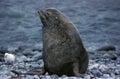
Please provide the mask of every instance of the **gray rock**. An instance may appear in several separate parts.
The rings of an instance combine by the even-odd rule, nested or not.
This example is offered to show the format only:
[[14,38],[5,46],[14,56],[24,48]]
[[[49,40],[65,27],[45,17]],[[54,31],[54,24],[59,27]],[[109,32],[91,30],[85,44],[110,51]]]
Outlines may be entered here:
[[31,49],[26,49],[23,51],[23,55],[28,56],[34,55],[33,54],[33,53]]
[[111,58],[111,60],[116,60],[117,58],[117,56],[116,55],[112,55]]
[[114,74],[115,72],[115,75],[120,75],[120,70],[115,70]]
[[57,75],[51,75],[51,79],[58,79],[60,77]]
[[3,62],[4,60],[4,54],[9,51],[8,50],[8,49],[4,47],[0,47],[0,61]]
[[41,44],[37,44],[33,47],[32,51],[37,51],[41,52],[43,47],[42,44],[41,42]]
[[96,77],[99,77],[103,75],[101,71],[100,73],[100,70],[96,68],[97,69],[92,70],[92,74]]
[[106,73],[106,71],[108,67],[105,65],[100,65],[99,68],[102,73]]
[[34,75],[34,79],[40,79],[38,75]]
[[29,48],[32,48],[28,45],[22,45],[21,47],[20,45],[16,51],[18,52],[19,50],[21,52]]
[[8,49],[4,47],[0,47],[0,54],[4,54],[9,51],[8,50]]
[[115,78],[115,76],[114,72],[111,72],[110,75],[112,78]]
[[92,76],[88,75],[83,78],[85,79],[91,79],[91,77]]
[[111,76],[108,74],[103,74],[104,79],[105,78],[109,78]]
[[28,58],[27,57],[23,55],[24,56],[17,57],[17,62],[23,62],[28,60]]
[[116,49],[116,47],[111,45],[106,45],[108,46],[104,46],[96,50],[99,51],[115,51]]
[[36,51],[35,55],[33,55],[32,59],[36,61],[37,60],[43,59],[42,58],[42,54],[43,53],[39,52]]

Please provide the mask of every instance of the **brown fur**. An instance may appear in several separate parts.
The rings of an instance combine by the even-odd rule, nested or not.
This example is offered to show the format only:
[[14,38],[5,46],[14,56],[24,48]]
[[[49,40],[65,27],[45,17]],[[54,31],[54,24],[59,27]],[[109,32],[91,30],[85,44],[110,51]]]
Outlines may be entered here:
[[41,21],[43,25],[43,58],[45,70],[47,72],[50,74],[55,74],[62,75],[64,74],[70,76],[76,75],[77,76],[86,72],[88,65],[88,55],[86,51],[80,38],[79,32],[77,30],[74,26],[72,22],[65,16],[59,11],[55,9],[48,9],[44,11],[42,11],[42,10],[38,12],[40,16]]

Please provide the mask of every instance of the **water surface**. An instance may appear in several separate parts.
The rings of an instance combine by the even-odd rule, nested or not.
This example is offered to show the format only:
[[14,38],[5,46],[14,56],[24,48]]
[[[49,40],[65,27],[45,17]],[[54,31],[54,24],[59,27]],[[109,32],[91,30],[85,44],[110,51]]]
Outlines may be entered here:
[[120,0],[0,0],[0,46],[6,46],[6,47],[10,46],[14,46],[27,45],[32,46],[36,44],[38,44],[42,42],[42,25],[41,23],[38,15],[37,12],[39,9],[43,9],[52,7],[56,8],[60,10],[67,16],[68,16],[75,25],[79,31],[84,44],[88,51],[89,50],[95,50],[95,49],[105,45],[115,45],[119,50],[120,44]]

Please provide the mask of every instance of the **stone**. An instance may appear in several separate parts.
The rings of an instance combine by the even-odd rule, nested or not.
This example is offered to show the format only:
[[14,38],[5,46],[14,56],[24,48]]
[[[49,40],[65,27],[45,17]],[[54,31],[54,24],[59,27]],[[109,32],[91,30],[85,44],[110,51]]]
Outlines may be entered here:
[[115,51],[116,49],[116,47],[111,45],[106,45],[108,46],[104,46],[96,50],[99,51]]

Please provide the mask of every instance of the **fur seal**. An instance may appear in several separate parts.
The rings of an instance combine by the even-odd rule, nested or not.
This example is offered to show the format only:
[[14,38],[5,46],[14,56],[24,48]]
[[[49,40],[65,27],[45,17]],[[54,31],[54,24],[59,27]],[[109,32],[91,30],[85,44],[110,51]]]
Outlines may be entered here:
[[43,25],[42,29],[43,33],[43,57],[45,72],[48,72],[50,74],[56,74],[60,76],[64,74],[64,75],[71,76],[78,76],[85,73],[88,67],[88,62],[89,60],[88,55],[84,47],[80,37],[79,33],[75,27],[74,26],[72,22],[61,12],[54,8],[49,8],[51,9],[42,10],[38,11],[38,13],[40,17],[41,21]]

